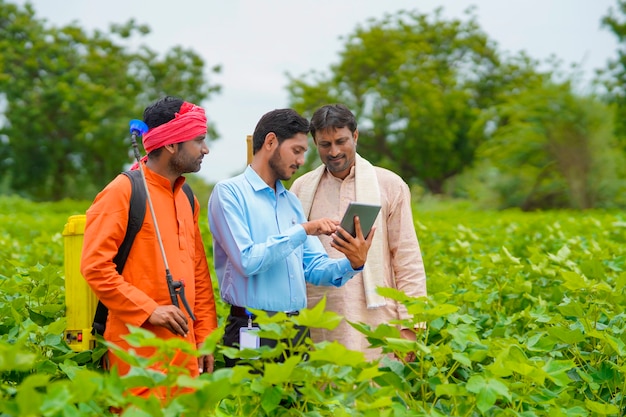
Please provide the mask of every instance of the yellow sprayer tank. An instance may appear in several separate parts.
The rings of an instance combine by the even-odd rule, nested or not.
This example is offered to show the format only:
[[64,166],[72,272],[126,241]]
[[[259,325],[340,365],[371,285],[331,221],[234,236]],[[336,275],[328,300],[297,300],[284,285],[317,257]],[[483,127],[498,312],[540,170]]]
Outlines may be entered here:
[[65,339],[69,346],[75,351],[91,350],[95,347],[96,339],[91,335],[93,319],[98,300],[81,274],[80,269],[81,256],[85,225],[85,215],[74,215],[69,217],[63,231],[64,241],[65,289],[67,327],[65,331]]

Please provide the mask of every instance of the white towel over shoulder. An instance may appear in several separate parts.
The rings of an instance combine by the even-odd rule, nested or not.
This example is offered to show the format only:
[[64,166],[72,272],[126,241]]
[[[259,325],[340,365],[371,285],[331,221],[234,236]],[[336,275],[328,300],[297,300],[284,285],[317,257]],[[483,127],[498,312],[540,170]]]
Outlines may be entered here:
[[[385,230],[382,226],[382,217],[383,209],[374,223],[376,230],[362,274],[366,299],[368,308],[378,308],[386,305],[386,299],[376,292],[377,287],[384,286],[383,263],[383,243],[381,234]],[[374,166],[366,160],[357,154],[355,161],[355,185],[357,202],[381,205],[381,200],[379,186]],[[303,178],[299,195],[306,217],[309,217],[315,193],[326,166],[322,165]]]

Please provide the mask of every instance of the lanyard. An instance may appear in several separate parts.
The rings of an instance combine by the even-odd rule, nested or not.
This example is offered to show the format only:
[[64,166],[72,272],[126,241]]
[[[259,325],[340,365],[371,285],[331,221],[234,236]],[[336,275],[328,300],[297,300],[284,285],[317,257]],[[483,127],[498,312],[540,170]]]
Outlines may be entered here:
[[248,317],[248,329],[252,329],[252,314],[246,307],[245,311]]

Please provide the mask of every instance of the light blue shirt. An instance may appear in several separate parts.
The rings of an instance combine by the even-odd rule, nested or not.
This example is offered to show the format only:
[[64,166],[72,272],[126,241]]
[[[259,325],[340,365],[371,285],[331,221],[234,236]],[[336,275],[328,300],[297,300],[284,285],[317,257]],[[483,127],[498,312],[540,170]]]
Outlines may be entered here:
[[214,264],[219,283],[221,298],[230,305],[272,311],[295,311],[306,307],[306,281],[316,285],[341,286],[360,271],[352,268],[348,259],[330,259],[317,236],[307,236],[302,224],[306,221],[301,204],[297,197],[286,189],[280,181],[276,181],[276,192],[264,182],[249,165],[243,174],[216,184],[210,197],[208,207],[209,226],[213,237]]

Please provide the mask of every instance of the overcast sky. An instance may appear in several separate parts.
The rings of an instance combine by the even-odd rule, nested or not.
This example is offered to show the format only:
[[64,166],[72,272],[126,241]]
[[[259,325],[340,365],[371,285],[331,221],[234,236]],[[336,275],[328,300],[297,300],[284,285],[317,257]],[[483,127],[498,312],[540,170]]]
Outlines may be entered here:
[[[386,13],[405,9],[428,13],[441,6],[445,17],[463,18],[465,9],[474,4],[479,24],[501,51],[513,54],[523,50],[536,59],[543,60],[554,54],[566,64],[579,64],[589,79],[595,69],[604,67],[608,59],[616,56],[617,43],[611,32],[600,27],[600,19],[618,0],[319,0],[315,1],[287,0],[142,0],[31,0],[38,17],[47,19],[52,25],[63,25],[75,20],[86,29],[107,29],[110,23],[122,23],[132,18],[151,27],[152,33],[142,41],[153,49],[163,51],[177,45],[193,49],[203,57],[208,68],[218,64],[222,65],[222,73],[210,81],[222,85],[222,93],[203,104],[207,111],[209,122],[215,124],[221,138],[209,144],[211,152],[204,160],[201,173],[209,182],[223,179],[242,171],[246,161],[245,137],[253,131],[257,121],[267,111],[287,106],[286,73],[297,76],[310,71],[327,72],[331,63],[336,63],[343,44],[342,39],[370,17],[380,18]],[[129,115],[130,120],[142,115]]]

